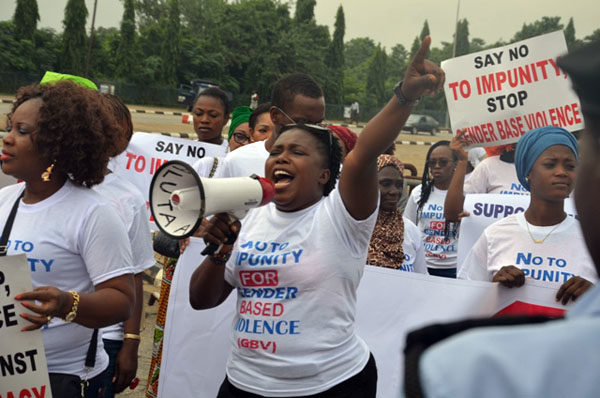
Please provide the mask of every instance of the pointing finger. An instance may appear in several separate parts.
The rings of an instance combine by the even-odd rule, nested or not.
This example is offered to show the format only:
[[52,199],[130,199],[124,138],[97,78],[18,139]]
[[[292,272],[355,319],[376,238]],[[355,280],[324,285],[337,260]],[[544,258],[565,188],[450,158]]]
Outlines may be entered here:
[[431,45],[431,40],[430,36],[426,36],[423,41],[420,48],[417,52],[413,61],[413,63],[418,64],[423,64],[429,51],[430,43]]

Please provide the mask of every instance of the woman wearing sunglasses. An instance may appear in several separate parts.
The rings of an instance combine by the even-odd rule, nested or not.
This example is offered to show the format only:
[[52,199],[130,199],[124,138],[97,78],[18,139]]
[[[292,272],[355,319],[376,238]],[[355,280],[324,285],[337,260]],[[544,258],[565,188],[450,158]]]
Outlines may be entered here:
[[341,176],[336,187],[341,158],[340,149],[330,130],[319,126],[294,124],[283,127],[273,145],[265,165],[266,175],[275,185],[274,202],[249,212],[243,226],[221,214],[211,219],[205,240],[223,246],[216,254],[207,257],[195,271],[190,282],[190,302],[193,308],[205,309],[217,306],[236,288],[238,300],[231,341],[234,342],[223,383],[217,397],[309,396],[330,397],[375,397],[377,376],[374,359],[364,341],[356,334],[354,325],[356,293],[365,265],[370,237],[377,217],[378,198],[377,157],[390,146],[410,113],[415,99],[426,93],[431,93],[443,87],[444,72],[424,58],[431,40],[427,38],[408,69],[404,81],[395,91],[396,95],[366,126],[353,149],[344,160]]
[[456,227],[453,223],[446,223],[444,215],[444,201],[456,167],[457,158],[449,146],[450,141],[440,141],[431,146],[426,157],[426,161],[421,184],[412,191],[404,212],[404,216],[416,224],[421,229],[426,255],[426,260],[429,274],[443,277],[456,278],[456,236],[457,232]]

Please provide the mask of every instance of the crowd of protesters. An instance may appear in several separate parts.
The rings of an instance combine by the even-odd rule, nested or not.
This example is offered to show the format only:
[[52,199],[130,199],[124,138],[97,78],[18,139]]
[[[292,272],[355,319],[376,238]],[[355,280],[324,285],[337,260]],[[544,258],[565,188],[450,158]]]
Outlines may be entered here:
[[[294,73],[274,82],[271,102],[233,108],[227,94],[215,87],[200,92],[193,105],[193,126],[199,142],[225,147],[226,156],[201,158],[192,168],[204,179],[261,175],[274,182],[274,202],[249,212],[245,219],[233,221],[224,213],[205,218],[194,235],[219,247],[215,253],[201,257],[189,283],[189,304],[198,311],[220,305],[234,291],[244,288],[243,275],[253,267],[239,260],[242,254],[261,256],[261,243],[285,242],[293,259],[277,266],[279,284],[294,292],[283,299],[291,319],[301,319],[303,333],[292,336],[297,325],[290,322],[275,354],[233,345],[217,397],[376,397],[377,361],[355,327],[357,288],[367,265],[440,277],[496,282],[508,288],[517,288],[542,274],[522,269],[515,262],[516,253],[527,250],[541,256],[565,259],[560,276],[551,281],[559,302],[578,301],[566,319],[541,326],[506,327],[464,334],[426,349],[419,369],[421,393],[427,396],[551,396],[558,390],[577,396],[595,395],[600,387],[594,368],[599,362],[594,334],[600,327],[597,283],[600,264],[597,203],[600,198],[600,73],[599,46],[586,48],[561,60],[560,65],[571,77],[582,104],[586,125],[581,144],[569,131],[551,125],[526,132],[516,144],[486,149],[488,158],[466,152],[465,134],[459,133],[450,141],[438,141],[427,151],[421,182],[400,205],[405,192],[404,163],[389,151],[418,99],[444,89],[444,71],[426,59],[431,39],[426,37],[389,101],[358,135],[346,127],[326,124],[323,90],[308,74]],[[91,81],[71,75],[48,74],[40,83],[20,88],[9,115],[0,158],[3,173],[20,181],[0,189],[0,226],[3,230],[0,255],[20,255],[24,250],[11,242],[31,242],[27,257],[39,259],[44,266],[32,267],[33,290],[15,296],[29,311],[20,315],[29,322],[24,332],[41,328],[53,397],[85,396],[110,398],[131,384],[137,372],[138,352],[143,295],[141,274],[156,263],[144,196],[133,184],[112,171],[111,159],[125,151],[134,131],[128,109],[118,97],[99,93]],[[529,207],[488,226],[460,265],[457,259],[460,222],[471,215],[463,210],[466,194],[527,194]],[[150,371],[144,382],[148,398],[157,396],[169,290],[179,253],[184,251],[188,242],[176,242],[177,251],[161,258],[163,277]],[[570,358],[587,364],[572,376],[555,376],[551,368]],[[565,213],[565,201],[572,199],[577,175],[577,219]],[[241,320],[239,292],[234,322]],[[254,301],[264,306],[273,300],[255,296]],[[535,369],[527,383],[522,368]],[[243,335],[235,328],[232,340]],[[494,364],[481,369],[484,360]]]

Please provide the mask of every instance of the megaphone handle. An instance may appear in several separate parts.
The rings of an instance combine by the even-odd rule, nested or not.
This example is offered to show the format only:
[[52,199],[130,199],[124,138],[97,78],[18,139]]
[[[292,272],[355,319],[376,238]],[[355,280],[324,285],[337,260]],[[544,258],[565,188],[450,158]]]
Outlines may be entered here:
[[201,253],[201,254],[205,256],[207,255],[211,255],[220,250],[225,244],[229,245],[234,243],[235,241],[235,237],[231,237],[223,244],[217,245],[213,243],[209,243],[204,249]]
[[223,244],[219,245],[217,245],[213,243],[209,243],[203,250],[201,253],[201,255],[207,256],[205,255],[211,255],[222,248]]

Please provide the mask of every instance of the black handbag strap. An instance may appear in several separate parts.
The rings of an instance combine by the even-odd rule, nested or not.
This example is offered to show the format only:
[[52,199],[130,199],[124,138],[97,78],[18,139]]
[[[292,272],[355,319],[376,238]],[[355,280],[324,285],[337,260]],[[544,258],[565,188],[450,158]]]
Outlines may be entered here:
[[85,367],[89,368],[93,368],[95,365],[96,356],[97,348],[98,330],[99,329],[95,328],[92,335],[89,347],[88,348],[86,355],[85,363]]
[[14,203],[5,225],[2,234],[0,238],[0,256],[5,256],[8,249],[7,245],[8,241],[16,215],[19,203],[24,194],[24,189]]

